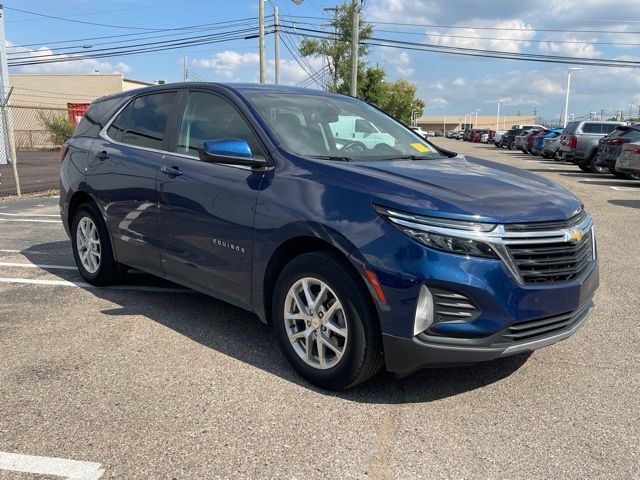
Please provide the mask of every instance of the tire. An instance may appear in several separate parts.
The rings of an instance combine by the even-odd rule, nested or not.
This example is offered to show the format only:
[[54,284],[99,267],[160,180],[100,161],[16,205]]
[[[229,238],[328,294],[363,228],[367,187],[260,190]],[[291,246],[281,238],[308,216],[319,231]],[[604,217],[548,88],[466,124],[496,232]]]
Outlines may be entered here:
[[[123,270],[114,259],[111,241],[106,225],[99,210],[94,203],[84,203],[76,210],[72,222],[71,236],[73,253],[76,265],[83,278],[91,284],[99,286],[107,286],[118,282],[121,278]],[[83,244],[79,250],[78,244],[83,236],[93,240]],[[87,253],[87,260],[83,261],[81,257],[81,251],[90,252],[90,250],[97,253]],[[83,228],[87,235],[82,234]]]
[[597,164],[597,154],[598,153],[594,152],[589,156],[588,162],[590,169],[593,173],[600,174],[605,174],[610,173],[610,172],[609,168],[605,166],[601,166]]
[[578,166],[583,172],[592,173],[591,167],[590,164],[578,164]]
[[633,179],[633,177],[632,175],[621,172],[618,171],[614,169],[610,169],[611,173],[615,177],[619,179]]
[[[326,252],[311,252],[293,259],[282,271],[275,286],[272,316],[276,335],[287,359],[299,374],[314,385],[331,390],[343,390],[368,380],[380,370],[384,363],[379,322],[369,293],[349,267],[338,255]],[[303,290],[303,282],[307,283],[310,295],[318,295],[323,283],[327,287],[318,311],[307,310],[310,302],[299,297],[299,304],[293,299],[294,292]],[[327,313],[340,301],[341,308],[323,318],[322,313]],[[307,354],[307,337],[311,340],[311,348]],[[301,310],[311,311],[312,315],[300,314]],[[336,325],[343,334],[337,334]],[[292,341],[290,335],[299,337]],[[334,346],[335,350],[328,347],[328,343]],[[292,316],[286,318],[286,311]],[[320,345],[324,354],[320,355]],[[327,328],[330,323],[333,327]]]

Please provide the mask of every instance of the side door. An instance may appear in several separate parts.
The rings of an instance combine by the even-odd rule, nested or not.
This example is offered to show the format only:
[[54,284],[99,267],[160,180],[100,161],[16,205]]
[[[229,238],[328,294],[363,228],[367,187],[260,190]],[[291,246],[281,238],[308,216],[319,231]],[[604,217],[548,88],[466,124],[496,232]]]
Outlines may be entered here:
[[158,180],[159,206],[159,229],[163,241],[162,266],[167,277],[184,284],[207,291],[220,298],[242,306],[251,305],[251,280],[254,233],[253,229],[255,209],[259,188],[265,172],[238,165],[202,162],[198,157],[197,148],[203,141],[232,138],[247,140],[254,155],[265,156],[265,150],[252,128],[237,108],[226,98],[212,91],[191,90],[183,93],[182,113],[175,125],[175,140],[171,147],[172,152],[164,157]]
[[87,182],[102,205],[118,262],[152,272],[161,273],[160,260],[161,243],[159,239],[157,207],[157,176],[167,145],[166,134],[170,116],[174,112],[178,96],[176,91],[163,91],[141,95],[131,100],[108,124],[92,146],[93,155],[87,171]]

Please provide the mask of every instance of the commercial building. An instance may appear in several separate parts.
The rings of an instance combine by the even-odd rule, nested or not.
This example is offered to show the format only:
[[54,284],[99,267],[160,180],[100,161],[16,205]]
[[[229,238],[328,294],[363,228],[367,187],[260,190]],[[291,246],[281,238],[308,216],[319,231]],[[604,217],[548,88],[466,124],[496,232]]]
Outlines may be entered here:
[[455,114],[449,115],[443,114],[441,115],[426,115],[422,116],[417,119],[417,125],[426,131],[435,130],[451,131],[464,130],[465,126],[469,128],[473,128],[499,130],[506,130],[517,124],[536,124],[535,116],[531,115],[507,115],[499,117],[499,123],[496,129],[496,115],[478,115],[477,120],[475,115]]

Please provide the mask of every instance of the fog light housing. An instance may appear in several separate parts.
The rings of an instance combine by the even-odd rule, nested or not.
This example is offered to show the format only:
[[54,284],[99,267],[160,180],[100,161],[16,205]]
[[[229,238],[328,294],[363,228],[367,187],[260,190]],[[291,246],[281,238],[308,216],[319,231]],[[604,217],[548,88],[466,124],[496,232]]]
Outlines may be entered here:
[[434,304],[433,297],[429,289],[424,284],[420,289],[414,321],[414,330],[413,335],[415,336],[426,330],[432,325],[434,317]]

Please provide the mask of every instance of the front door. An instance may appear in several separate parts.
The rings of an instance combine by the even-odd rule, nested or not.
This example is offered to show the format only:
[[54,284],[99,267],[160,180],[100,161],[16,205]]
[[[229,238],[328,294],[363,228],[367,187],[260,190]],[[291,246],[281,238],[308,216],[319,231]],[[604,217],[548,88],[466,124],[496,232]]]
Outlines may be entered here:
[[204,141],[227,138],[240,138],[248,142],[254,154],[265,155],[254,133],[237,109],[226,99],[212,92],[190,91],[186,100],[181,120],[178,124],[174,153],[166,153],[158,179],[160,235],[163,241],[162,266],[168,278],[205,290],[225,300],[244,306],[251,305],[251,275],[253,248],[253,226],[256,200],[263,173],[246,167],[202,162],[198,159],[197,148]]

